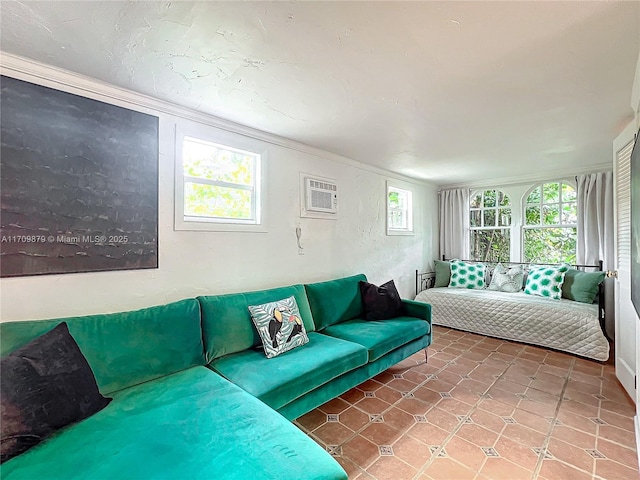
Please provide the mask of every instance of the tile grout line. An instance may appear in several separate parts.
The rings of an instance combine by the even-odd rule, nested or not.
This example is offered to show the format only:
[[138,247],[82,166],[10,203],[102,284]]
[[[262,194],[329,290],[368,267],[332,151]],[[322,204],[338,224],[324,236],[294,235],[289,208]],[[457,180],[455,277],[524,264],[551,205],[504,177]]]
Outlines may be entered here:
[[[454,361],[462,357],[462,353],[460,353],[451,360],[448,361],[433,374],[427,374],[427,378],[421,382],[411,389],[408,393],[413,393],[423,386],[431,380],[433,379],[432,375],[436,375],[446,370],[446,369],[450,364],[450,362]],[[370,420],[369,422],[356,431],[346,439],[339,445],[342,446],[357,436],[369,426],[373,423]],[[418,469],[418,475],[429,465],[432,463],[432,459],[438,455],[442,449],[441,445],[435,452],[433,452],[431,457],[424,466],[420,469]],[[383,416],[386,411],[387,412],[396,407],[397,404],[402,401],[406,397],[402,397],[391,404],[378,415]],[[464,419],[458,423],[454,430],[454,434],[460,428],[463,423],[464,425]],[[351,404],[352,407],[356,408],[370,417],[370,414],[357,407],[357,405]],[[361,473],[365,473],[372,477],[374,476],[358,466]],[[427,364],[428,366],[428,361],[424,360],[426,361],[416,362],[416,365],[420,365]],[[483,342],[480,340],[473,344],[474,347],[477,344]],[[416,399],[426,405],[429,405],[420,399]],[[444,442],[445,443],[449,441],[449,437],[447,437]],[[436,404],[430,406],[429,410],[437,405]],[[498,380],[496,378],[489,388]],[[408,367],[407,370],[409,370],[414,367]],[[492,350],[493,353],[497,350]],[[441,352],[446,354],[448,352]],[[386,384],[382,385],[386,387]],[[408,414],[410,412],[405,412]],[[403,459],[398,459],[401,461]],[[399,410],[406,411],[401,409]],[[478,367],[476,366],[474,369]]]
[[536,480],[539,476],[553,431],[555,427],[560,408],[564,400],[565,393],[576,361],[575,358],[572,358],[563,387],[560,393],[560,397],[558,402],[547,433],[543,442],[542,449],[539,455],[538,460],[534,469],[532,477],[532,480]]
[[[421,468],[417,469],[412,465],[397,456],[396,459],[418,471],[413,478],[418,479],[424,472],[427,468],[431,466],[438,457],[439,453],[446,449],[445,447],[460,430],[467,420],[480,408],[479,405],[485,397],[488,391],[510,371],[511,367],[516,364],[515,360],[519,358],[525,360],[534,362],[534,360],[521,357],[526,352],[523,348],[515,356],[511,354],[512,360],[506,363],[502,372],[487,386],[474,404],[470,406],[470,410],[461,418],[453,429],[441,443]],[[458,360],[467,360],[464,356],[471,348],[480,344],[483,340],[479,340],[470,345],[465,345],[466,350],[462,351],[456,355],[440,350],[435,353],[443,353],[452,357],[449,361],[441,360],[445,364],[436,369],[435,373],[425,374],[421,372],[416,372],[427,377],[407,392],[403,392],[387,385],[389,384],[376,381],[382,389],[384,387],[390,388],[400,393],[413,393],[424,387],[428,388],[428,384],[434,377],[443,372],[454,362]],[[538,477],[551,436],[556,423],[560,407],[562,404],[567,387],[576,362],[575,358],[571,360],[556,409],[543,443],[543,451],[538,455],[538,459],[533,474],[533,479]],[[340,448],[363,432],[363,431],[374,423],[370,420],[361,427],[355,431],[339,444]],[[396,407],[403,412],[412,415],[411,413],[397,406],[403,400],[408,397],[405,395],[393,402],[378,415],[382,416]],[[358,475],[364,474],[374,479],[377,478],[360,465],[357,464],[348,457],[345,456],[341,453],[335,456],[346,459],[357,467]],[[427,361],[420,361],[414,360],[415,365],[404,367],[403,374],[410,371],[415,367],[421,365],[429,365]],[[356,405],[349,402],[345,402],[349,405],[347,408],[352,407],[366,415],[370,419],[372,414],[363,410]],[[415,399],[429,407],[427,413],[436,406],[440,401],[431,405],[427,402],[419,398]],[[473,368],[467,375],[473,372],[481,365],[488,365],[484,361],[478,362],[471,360],[477,364]],[[488,356],[495,352],[500,353],[497,347],[492,350],[487,350]],[[497,442],[504,432],[505,425],[501,430],[495,443]],[[379,456],[366,467],[370,467],[381,458]],[[484,459],[479,470],[486,464],[487,459]],[[544,358],[540,361],[536,361],[540,365],[544,365]],[[457,386],[462,382],[462,378],[453,386]],[[478,470],[476,478],[482,477]],[[458,376],[462,377],[464,375],[454,372]],[[393,443],[394,445],[400,439],[396,439]],[[600,391],[602,392],[603,385],[602,382]],[[525,387],[537,389],[528,385]],[[319,441],[324,442],[314,435]],[[425,442],[418,440],[421,444]],[[470,467],[464,465],[465,469]],[[311,431],[308,435],[313,435]],[[452,343],[456,343],[455,339]],[[600,406],[598,412],[600,412]]]
[[[366,424],[361,427],[339,444],[341,447],[356,437],[367,428],[374,423],[370,419]],[[435,374],[428,374],[426,378],[422,382],[418,384],[409,391],[409,393],[413,393],[423,386],[427,382],[432,379],[428,375],[436,375],[440,373],[446,369],[450,362],[446,362],[444,366],[440,367]],[[397,404],[406,397],[402,397],[392,403],[380,413],[376,415],[384,417],[384,413],[385,413],[396,407]],[[350,404],[350,406],[365,414],[370,418],[372,414],[365,411],[358,407],[354,404]],[[363,469],[358,465],[358,468],[361,472],[373,477],[373,475]],[[424,360],[426,361],[416,362],[416,366],[419,365],[428,364],[428,361]],[[381,384],[381,387],[388,386],[385,384]],[[407,367],[407,371],[414,367]],[[309,435],[312,435],[312,432],[309,432]],[[393,387],[387,387],[393,389]],[[416,399],[418,400],[422,402],[420,399]],[[408,414],[410,412],[405,412]],[[460,356],[456,357],[456,359]],[[399,409],[403,411],[405,410]],[[401,459],[398,460],[402,461]]]
[[[489,386],[482,394],[469,411],[453,430],[446,438],[423,466],[414,477],[414,480],[418,480],[419,476],[424,473],[425,470],[433,464],[434,460],[438,458],[438,454],[444,449],[448,443],[464,425],[466,419],[471,417],[472,414],[476,412],[479,407],[479,405],[485,397],[484,396],[506,373],[514,363],[508,361],[507,366],[499,376],[495,378],[493,382]],[[485,363],[478,363],[478,365],[471,371],[473,372],[480,365]],[[485,459],[480,468],[481,471],[487,459]],[[460,358],[462,355],[461,353],[456,359]],[[493,349],[492,353],[498,351]],[[441,368],[445,369],[446,365]],[[519,355],[523,352],[519,352],[518,357]]]
[[[596,438],[595,449],[599,451],[598,449],[600,438],[600,429],[602,425],[596,422]],[[596,475],[597,463],[597,459],[594,459],[592,474],[593,479],[599,479],[602,478]],[[597,418],[601,420],[602,406],[602,400],[599,400],[598,405]],[[602,395],[604,394],[604,380],[601,380],[599,393]],[[602,366],[599,376],[604,379],[605,370]]]

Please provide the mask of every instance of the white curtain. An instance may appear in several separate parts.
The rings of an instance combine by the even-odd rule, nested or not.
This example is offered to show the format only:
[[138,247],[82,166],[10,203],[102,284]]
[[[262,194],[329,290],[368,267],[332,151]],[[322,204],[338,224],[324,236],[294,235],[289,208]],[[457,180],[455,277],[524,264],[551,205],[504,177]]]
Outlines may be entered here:
[[469,259],[469,245],[470,241],[469,236],[469,189],[453,189],[451,190],[442,190],[439,195],[440,245],[440,259],[443,255],[448,259],[452,258]]
[[612,171],[577,176],[577,211],[578,215],[577,232],[577,264],[596,264],[598,260],[603,260],[603,270],[614,269],[614,246],[613,175]]

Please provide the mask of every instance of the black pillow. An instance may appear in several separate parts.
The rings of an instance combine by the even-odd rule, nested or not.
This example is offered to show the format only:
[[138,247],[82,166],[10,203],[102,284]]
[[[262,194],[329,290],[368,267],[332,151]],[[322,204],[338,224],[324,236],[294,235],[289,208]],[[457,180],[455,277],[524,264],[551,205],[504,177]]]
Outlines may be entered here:
[[8,460],[43,441],[47,436],[68,425],[87,418],[107,406],[111,400],[102,396],[99,391],[92,370],[69,331],[67,324],[63,322],[50,331],[33,340],[0,360],[1,387],[0,392],[0,463]]
[[359,285],[362,298],[364,313],[365,320],[380,320],[393,318],[399,315],[402,310],[402,301],[393,280],[390,281],[378,287],[378,286],[360,280]]

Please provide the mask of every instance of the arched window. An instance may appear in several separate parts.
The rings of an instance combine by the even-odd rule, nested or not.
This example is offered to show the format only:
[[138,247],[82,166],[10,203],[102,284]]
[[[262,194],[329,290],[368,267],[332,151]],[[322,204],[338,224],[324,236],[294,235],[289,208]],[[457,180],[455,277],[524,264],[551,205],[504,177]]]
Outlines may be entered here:
[[511,210],[511,203],[508,196],[499,190],[490,189],[477,192],[470,199],[470,237],[471,259],[481,261],[503,261],[508,262],[510,258],[510,228],[512,219]]
[[564,262],[575,263],[576,254],[577,220],[577,194],[574,186],[568,183],[559,181],[536,185],[527,196],[524,208],[523,244],[524,262],[552,263]]

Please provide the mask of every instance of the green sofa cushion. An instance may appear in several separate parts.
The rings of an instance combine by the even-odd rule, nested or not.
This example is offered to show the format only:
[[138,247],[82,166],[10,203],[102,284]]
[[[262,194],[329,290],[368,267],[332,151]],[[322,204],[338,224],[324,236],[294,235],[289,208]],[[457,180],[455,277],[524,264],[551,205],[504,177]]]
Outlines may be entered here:
[[305,291],[303,285],[295,285],[285,287],[245,293],[240,293],[212,296],[201,296],[197,298],[201,305],[202,317],[202,325],[206,358],[208,363],[219,357],[243,351],[263,344],[253,323],[248,309],[248,305],[259,305],[294,296],[307,334],[316,330]]
[[199,305],[195,299],[187,299],[165,305],[127,312],[58,319],[0,323],[0,355],[5,355],[53,328],[63,321],[67,323],[71,334],[77,342],[93,371],[101,393],[107,395],[115,391],[198,365],[205,365]]
[[313,313],[315,323],[318,330],[337,323],[359,317],[363,314],[362,299],[359,287],[359,281],[367,281],[365,274],[359,274],[354,276],[323,282],[304,285],[309,300],[309,304]]
[[424,320],[412,317],[399,317],[392,319],[371,321],[362,319],[354,319],[327,327],[323,330],[324,334],[363,345],[368,351],[368,361],[372,362],[395,349],[405,344],[429,334],[431,330],[429,322]]
[[253,349],[244,351],[214,360],[209,366],[274,409],[278,409],[298,397],[367,362],[367,350],[361,345],[314,332],[309,334],[309,343],[270,359],[265,356],[264,352]]
[[583,272],[573,269],[569,269],[565,274],[564,281],[561,288],[562,292],[562,297],[571,300],[583,303],[593,303],[596,299],[599,290],[599,286],[604,280],[605,276],[605,272],[600,271],[596,272]]
[[378,359],[354,370],[352,370],[293,401],[278,410],[284,417],[293,420],[318,407],[394,365],[431,344],[431,335],[427,335],[402,346]]
[[160,479],[222,480],[315,479],[337,480],[348,478],[340,465],[316,443],[284,418],[253,397],[205,367],[195,367],[157,380],[117,392],[111,404],[96,415],[64,430],[42,444],[2,465],[2,477],[6,480],[61,479],[67,480]]

